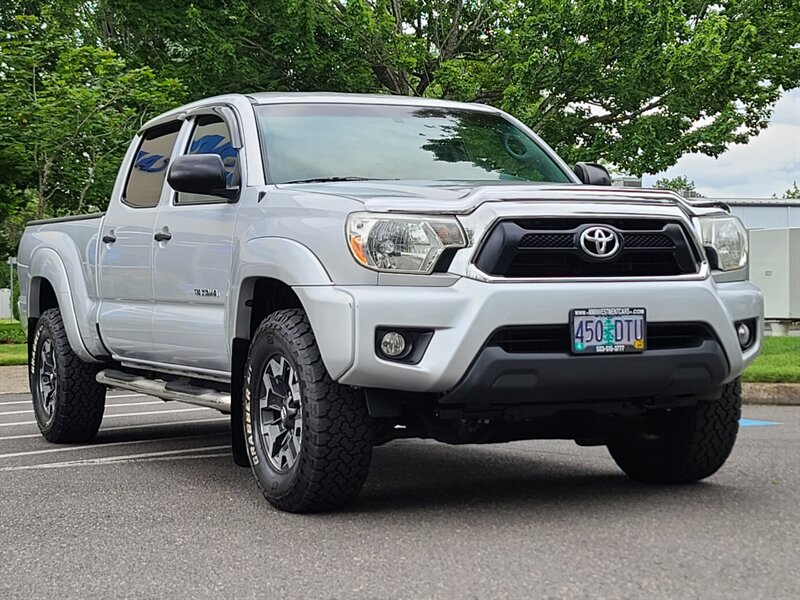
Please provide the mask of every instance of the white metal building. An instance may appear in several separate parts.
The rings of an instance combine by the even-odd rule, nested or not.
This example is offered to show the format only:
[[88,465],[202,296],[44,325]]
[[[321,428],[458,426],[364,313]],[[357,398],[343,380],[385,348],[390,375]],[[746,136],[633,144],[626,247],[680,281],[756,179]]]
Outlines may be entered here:
[[725,203],[730,207],[733,214],[739,217],[748,229],[764,229],[785,228],[789,227],[800,228],[800,201],[794,200],[768,199],[736,199],[714,198]]

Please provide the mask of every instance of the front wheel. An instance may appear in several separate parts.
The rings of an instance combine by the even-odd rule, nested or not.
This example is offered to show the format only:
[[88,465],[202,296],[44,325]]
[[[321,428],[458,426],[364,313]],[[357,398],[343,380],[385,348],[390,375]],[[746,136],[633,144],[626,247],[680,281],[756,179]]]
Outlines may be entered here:
[[290,512],[304,513],[336,509],[353,501],[360,491],[368,473],[372,448],[372,428],[363,393],[332,381],[322,362],[310,324],[304,312],[298,308],[273,312],[260,325],[253,337],[245,370],[243,402],[245,436],[251,468],[266,499],[277,508]]
[[103,418],[106,388],[95,381],[99,366],[83,362],[73,351],[69,343],[59,309],[50,309],[41,314],[35,329],[31,350],[30,381],[35,417],[41,433],[48,441],[58,443],[86,442],[94,439]]
[[609,441],[608,446],[611,455],[619,467],[632,478],[643,482],[665,484],[691,483],[708,477],[716,472],[724,464],[731,452],[737,436],[741,411],[741,387],[739,379],[723,386],[720,399],[700,402],[696,406],[674,409],[657,416],[644,427],[624,433]]

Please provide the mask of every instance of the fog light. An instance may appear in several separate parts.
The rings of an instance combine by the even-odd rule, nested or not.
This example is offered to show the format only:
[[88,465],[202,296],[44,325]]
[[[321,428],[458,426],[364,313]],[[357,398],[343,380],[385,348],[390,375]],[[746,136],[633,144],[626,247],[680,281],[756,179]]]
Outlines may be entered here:
[[752,335],[751,329],[747,323],[742,322],[738,324],[737,329],[737,334],[739,343],[742,348],[745,348],[749,346],[751,341]]
[[380,342],[380,349],[383,354],[388,357],[397,357],[403,354],[406,348],[406,341],[403,335],[397,332],[391,331],[383,335]]

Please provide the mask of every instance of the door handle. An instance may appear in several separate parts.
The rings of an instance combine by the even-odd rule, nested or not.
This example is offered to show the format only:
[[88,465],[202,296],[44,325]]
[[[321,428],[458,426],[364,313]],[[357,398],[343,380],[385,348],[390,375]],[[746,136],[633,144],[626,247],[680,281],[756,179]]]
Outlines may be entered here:
[[159,242],[165,242],[171,239],[172,235],[167,231],[162,231],[160,232],[159,232],[154,235],[154,239]]
[[113,244],[117,239],[113,231],[113,230],[108,233],[102,237],[102,241],[107,244]]

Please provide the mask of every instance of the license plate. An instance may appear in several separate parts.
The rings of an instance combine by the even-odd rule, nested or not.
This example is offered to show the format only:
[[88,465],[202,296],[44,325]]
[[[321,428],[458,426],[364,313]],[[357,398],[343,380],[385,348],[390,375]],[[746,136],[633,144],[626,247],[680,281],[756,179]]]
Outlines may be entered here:
[[573,309],[570,314],[571,349],[574,354],[624,353],[641,352],[646,349],[646,313],[644,308],[588,308],[586,309]]

